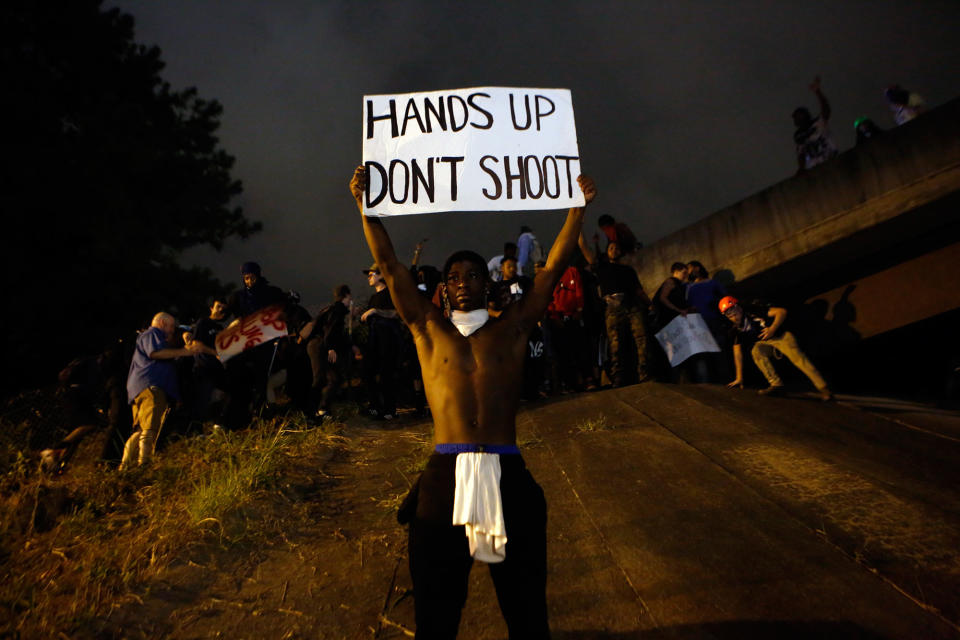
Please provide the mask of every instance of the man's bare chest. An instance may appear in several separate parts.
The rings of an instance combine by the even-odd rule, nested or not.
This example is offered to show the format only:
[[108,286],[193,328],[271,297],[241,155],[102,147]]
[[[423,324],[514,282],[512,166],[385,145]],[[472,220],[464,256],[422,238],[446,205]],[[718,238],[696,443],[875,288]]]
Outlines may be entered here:
[[477,372],[499,372],[506,375],[508,369],[518,364],[518,353],[521,365],[523,351],[518,349],[500,336],[491,333],[487,335],[476,335],[466,338],[459,336],[452,336],[436,341],[432,361],[438,369],[448,374],[458,374],[471,375]]

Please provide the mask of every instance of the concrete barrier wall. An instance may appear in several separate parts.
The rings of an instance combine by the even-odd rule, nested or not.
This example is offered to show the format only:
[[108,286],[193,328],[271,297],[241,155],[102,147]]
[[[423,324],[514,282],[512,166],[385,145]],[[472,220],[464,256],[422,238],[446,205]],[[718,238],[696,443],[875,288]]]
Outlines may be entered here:
[[859,339],[866,339],[956,309],[960,307],[960,242],[928,253],[835,288],[806,300],[808,305],[820,300],[828,311],[824,318],[829,323],[841,323],[856,332]]
[[641,249],[636,264],[640,280],[650,292],[669,275],[669,266],[676,261],[700,260],[712,273],[729,269],[736,281],[742,281],[795,258],[827,246],[850,235],[902,215],[960,190],[960,99],[956,99],[902,126],[888,131],[875,140],[845,152],[832,161],[770,187]]

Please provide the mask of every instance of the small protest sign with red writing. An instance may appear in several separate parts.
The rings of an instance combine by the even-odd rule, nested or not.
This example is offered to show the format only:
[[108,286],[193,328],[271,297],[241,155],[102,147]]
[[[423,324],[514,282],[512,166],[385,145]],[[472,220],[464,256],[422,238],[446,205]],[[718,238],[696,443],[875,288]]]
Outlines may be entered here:
[[217,335],[216,340],[216,349],[221,362],[225,363],[231,358],[245,351],[252,349],[273,339],[287,335],[287,329],[283,314],[283,306],[270,306],[247,316],[232,324]]

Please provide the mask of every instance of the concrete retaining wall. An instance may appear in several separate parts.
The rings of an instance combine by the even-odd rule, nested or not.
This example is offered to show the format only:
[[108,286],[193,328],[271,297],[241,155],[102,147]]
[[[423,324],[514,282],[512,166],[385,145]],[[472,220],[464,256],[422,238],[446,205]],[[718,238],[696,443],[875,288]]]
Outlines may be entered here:
[[[901,216],[960,191],[960,99],[956,99],[903,126],[888,131],[876,139],[844,153],[832,161],[770,187],[642,249],[636,262],[641,282],[651,291],[669,275],[669,265],[676,261],[701,260],[712,273],[728,269],[739,283],[784,263],[830,245],[851,235]],[[952,212],[944,211],[945,223]],[[900,238],[893,237],[889,241],[895,244]]]

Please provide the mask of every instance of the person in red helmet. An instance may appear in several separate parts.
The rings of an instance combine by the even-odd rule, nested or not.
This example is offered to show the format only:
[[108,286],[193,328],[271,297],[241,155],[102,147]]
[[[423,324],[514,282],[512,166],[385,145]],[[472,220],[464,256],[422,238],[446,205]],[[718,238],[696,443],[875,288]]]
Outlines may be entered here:
[[726,315],[727,310],[736,305],[739,304],[738,300],[732,296],[726,296],[721,298],[718,304],[719,309],[722,314]]
[[758,302],[743,306],[734,296],[726,296],[720,300],[718,306],[721,313],[732,323],[731,332],[736,378],[727,386],[743,388],[743,345],[750,346],[752,358],[770,385],[758,392],[762,395],[777,395],[783,392],[783,383],[770,358],[779,351],[809,378],[823,401],[833,400],[833,396],[822,376],[799,346],[793,334],[786,329],[787,309]]

